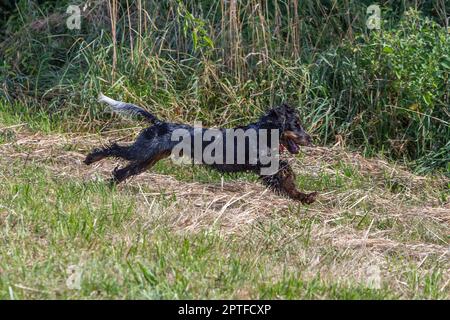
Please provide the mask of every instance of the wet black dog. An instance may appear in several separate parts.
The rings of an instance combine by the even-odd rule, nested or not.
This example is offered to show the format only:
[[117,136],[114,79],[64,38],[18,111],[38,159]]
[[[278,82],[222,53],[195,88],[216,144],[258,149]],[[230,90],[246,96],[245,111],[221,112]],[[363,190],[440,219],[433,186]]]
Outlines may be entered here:
[[[156,162],[171,155],[172,150],[180,141],[173,141],[173,132],[178,129],[183,129],[194,138],[194,127],[188,125],[165,122],[158,119],[147,111],[135,105],[113,100],[101,94],[99,101],[107,103],[116,111],[139,115],[150,121],[153,125],[143,130],[131,146],[121,146],[115,143],[107,147],[94,149],[86,158],[84,162],[88,165],[107,157],[117,157],[130,161],[130,164],[120,169],[116,168],[113,172],[113,182],[119,183],[131,176],[139,174],[153,166]],[[314,202],[318,192],[306,194],[297,190],[295,184],[295,176],[287,161],[277,159],[279,169],[271,175],[261,175],[260,169],[267,167],[266,163],[261,162],[259,156],[255,161],[251,161],[249,149],[253,146],[251,141],[247,138],[239,151],[237,147],[232,149],[234,162],[232,164],[204,163],[222,172],[233,172],[252,171],[259,174],[262,182],[275,191],[306,204]],[[276,130],[280,139],[280,146],[287,149],[290,153],[295,154],[299,152],[299,145],[311,146],[311,137],[305,132],[300,123],[299,118],[295,110],[286,104],[282,104],[281,106],[271,109],[256,122],[249,125],[235,128],[245,130],[254,129],[257,134],[263,129],[267,129],[268,136],[266,149],[273,148],[271,141],[271,130]],[[226,129],[216,129],[222,136],[224,143],[224,157],[226,157]],[[202,152],[214,139],[210,141],[201,141]],[[243,152],[245,161],[237,162],[238,152]],[[237,146],[237,137],[233,138],[232,145]],[[194,159],[194,154],[190,153],[189,157]],[[197,129],[204,133],[206,129]],[[258,143],[257,149],[261,148]],[[192,147],[194,142],[192,138]]]

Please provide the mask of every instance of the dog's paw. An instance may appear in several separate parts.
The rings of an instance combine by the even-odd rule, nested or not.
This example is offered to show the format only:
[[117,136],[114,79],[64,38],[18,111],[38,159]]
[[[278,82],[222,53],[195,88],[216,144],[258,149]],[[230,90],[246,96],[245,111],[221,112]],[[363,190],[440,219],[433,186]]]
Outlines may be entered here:
[[113,169],[112,174],[113,178],[116,178],[118,174],[119,170],[119,166],[118,165]]
[[316,199],[318,195],[318,192],[311,192],[313,193],[306,194],[306,196],[302,199],[302,203],[307,204],[312,204]]
[[112,174],[111,182],[115,184],[118,184],[124,180],[124,177],[126,173],[124,170],[119,168],[119,166],[117,166],[113,169]]
[[98,148],[95,148],[92,152],[88,154],[83,162],[87,165],[89,165],[100,160],[104,157],[102,154],[102,150]]
[[89,165],[93,163],[94,161],[93,162],[93,157],[90,155],[88,155],[83,162],[85,163],[83,164]]

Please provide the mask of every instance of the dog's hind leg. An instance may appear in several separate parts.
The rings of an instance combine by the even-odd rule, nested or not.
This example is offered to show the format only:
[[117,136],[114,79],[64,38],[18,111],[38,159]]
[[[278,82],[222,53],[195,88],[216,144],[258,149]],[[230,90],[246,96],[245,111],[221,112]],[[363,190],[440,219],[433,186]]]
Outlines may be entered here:
[[113,142],[110,146],[103,148],[96,148],[90,153],[86,157],[84,161],[85,164],[88,165],[101,160],[107,157],[117,157],[122,158],[126,160],[134,160],[131,152],[131,146],[121,146]]
[[117,169],[119,168],[115,168],[113,172],[113,177],[111,181],[113,183],[119,183],[123,181],[129,177],[133,175],[136,175],[146,170],[147,166],[145,162],[133,162],[127,166],[123,168]]
[[280,161],[280,169],[276,174],[268,176],[261,176],[263,183],[270,187],[274,191],[306,204],[310,204],[314,202],[316,197],[318,193],[316,192],[310,193],[308,194],[298,191],[295,185],[295,175],[292,169],[286,161]]
[[150,168],[158,161],[170,155],[170,151],[163,151],[144,161],[135,161],[123,168],[118,169],[116,168],[113,172],[113,177],[111,182],[115,183],[119,183],[123,181],[131,176],[139,174],[146,170]]

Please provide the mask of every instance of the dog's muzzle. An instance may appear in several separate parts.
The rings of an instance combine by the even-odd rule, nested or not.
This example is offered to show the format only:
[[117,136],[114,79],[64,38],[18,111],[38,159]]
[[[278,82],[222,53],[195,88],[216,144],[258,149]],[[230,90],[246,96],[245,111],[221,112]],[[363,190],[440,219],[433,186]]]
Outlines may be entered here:
[[295,154],[299,153],[299,145],[304,146],[312,146],[311,138],[308,135],[300,136],[296,134],[292,131],[285,131],[282,136],[282,142],[283,140],[286,147],[291,154]]

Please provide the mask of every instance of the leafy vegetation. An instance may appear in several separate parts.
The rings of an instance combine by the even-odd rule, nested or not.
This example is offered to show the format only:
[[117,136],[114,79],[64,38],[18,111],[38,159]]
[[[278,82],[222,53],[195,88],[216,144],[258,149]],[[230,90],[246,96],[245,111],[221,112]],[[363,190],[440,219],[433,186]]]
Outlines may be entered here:
[[449,171],[449,94],[450,40],[445,24],[448,8],[445,1],[423,4],[418,1],[382,1],[381,6],[382,17],[381,30],[366,29],[366,8],[372,1],[291,1],[281,2],[229,1],[112,1],[90,2],[82,13],[80,30],[67,30],[65,11],[69,2],[20,2],[4,24],[3,41],[0,45],[2,94],[7,101],[21,100],[31,111],[43,110],[52,117],[67,119],[69,114],[75,128],[100,130],[98,120],[108,119],[94,101],[100,91],[144,105],[167,119],[187,121],[200,120],[209,125],[234,125],[255,117],[269,106],[287,100],[302,112],[305,124],[314,135],[317,143],[329,144],[338,139],[368,155],[384,154],[390,158],[409,161],[421,172],[440,169]]
[[[0,226],[0,299],[45,298],[144,298],[389,299],[393,298],[444,299],[450,298],[448,266],[450,139],[450,37],[445,20],[450,11],[448,1],[381,0],[381,30],[368,30],[366,9],[374,1],[288,0],[279,1],[129,0],[73,1],[0,1]],[[160,162],[150,171],[114,189],[105,182],[118,161],[109,159],[90,167],[82,165],[83,156],[94,146],[119,138],[129,142],[141,128],[141,123],[113,116],[95,101],[99,92],[142,105],[164,119],[186,122],[201,121],[207,126],[232,126],[250,122],[271,106],[286,100],[300,111],[306,129],[313,135],[316,146],[289,160],[297,174],[297,185],[305,191],[320,191],[319,201],[307,207],[267,192],[252,174],[224,175],[197,166],[179,167],[168,161]],[[67,5],[81,5],[81,30],[67,28]]]

